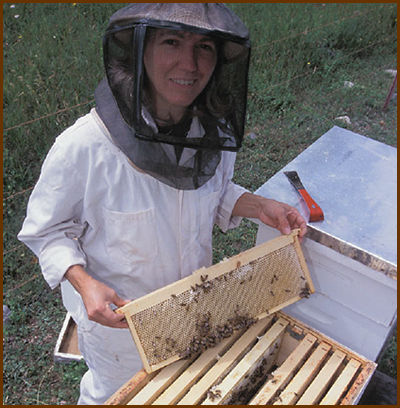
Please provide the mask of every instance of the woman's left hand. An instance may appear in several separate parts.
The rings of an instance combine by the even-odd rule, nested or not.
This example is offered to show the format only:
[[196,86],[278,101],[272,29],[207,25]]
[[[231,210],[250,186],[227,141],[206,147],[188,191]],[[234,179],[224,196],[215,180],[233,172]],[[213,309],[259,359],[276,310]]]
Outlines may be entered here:
[[263,223],[279,230],[283,234],[289,234],[294,229],[300,229],[299,238],[302,239],[306,233],[307,229],[306,221],[300,214],[297,209],[289,205],[272,199],[268,199],[261,196],[249,193],[244,193],[237,201],[231,214],[248,218],[257,218]]
[[279,230],[283,234],[289,234],[291,230],[298,228],[300,229],[299,239],[302,239],[306,233],[307,229],[306,221],[295,208],[284,203],[269,199],[265,199],[262,204],[261,210],[258,218],[264,223]]

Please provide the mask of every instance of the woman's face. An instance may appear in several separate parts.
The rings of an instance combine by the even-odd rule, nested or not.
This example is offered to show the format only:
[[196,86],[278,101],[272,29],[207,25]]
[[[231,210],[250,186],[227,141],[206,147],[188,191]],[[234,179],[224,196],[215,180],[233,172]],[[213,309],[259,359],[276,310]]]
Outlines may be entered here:
[[209,37],[184,31],[176,31],[165,29],[156,29],[147,42],[144,53],[144,64],[150,84],[150,91],[157,116],[161,119],[167,120],[171,118],[176,122],[182,118],[185,110],[205,88],[215,68],[217,59],[217,52],[215,43]]

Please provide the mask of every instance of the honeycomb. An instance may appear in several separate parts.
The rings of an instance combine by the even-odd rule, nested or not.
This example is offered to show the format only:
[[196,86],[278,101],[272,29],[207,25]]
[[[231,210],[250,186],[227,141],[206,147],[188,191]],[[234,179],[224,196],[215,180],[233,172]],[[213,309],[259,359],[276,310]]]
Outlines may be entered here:
[[[227,268],[220,268],[217,275],[210,273],[213,267],[204,268],[192,276],[190,282],[185,278],[186,285],[182,285],[180,280],[168,288],[170,295],[165,299],[161,300],[158,292],[146,296],[146,307],[135,311],[133,305],[124,312],[126,316],[135,340],[140,350],[146,371],[150,372],[180,358],[188,358],[216,345],[239,330],[247,329],[260,318],[264,317],[304,296],[308,296],[313,289],[308,272],[304,270],[306,262],[300,262],[301,254],[300,246],[295,245],[296,239],[287,244],[253,259],[247,256],[248,262],[224,262]],[[131,303],[140,302],[140,298]],[[177,290],[172,294],[175,285]]]

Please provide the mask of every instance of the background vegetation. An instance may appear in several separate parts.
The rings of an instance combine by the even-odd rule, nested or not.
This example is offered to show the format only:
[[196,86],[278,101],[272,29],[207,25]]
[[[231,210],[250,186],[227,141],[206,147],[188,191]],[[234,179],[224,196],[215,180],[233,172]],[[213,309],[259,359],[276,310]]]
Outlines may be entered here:
[[[79,380],[85,369],[85,363],[62,364],[53,362],[53,350],[65,315],[58,290],[50,291],[42,278],[35,256],[16,240],[16,236],[21,227],[30,192],[38,177],[42,161],[57,135],[93,106],[93,90],[103,75],[101,37],[109,17],[119,4],[89,4],[71,3],[49,4],[5,3],[3,7],[4,102],[4,138],[3,237],[4,247],[3,301],[11,311],[10,319],[3,329],[3,358],[4,404],[74,404],[79,394]],[[253,49],[250,75],[246,137],[243,148],[237,158],[235,181],[254,191],[335,124],[393,146],[397,145],[396,99],[391,100],[386,110],[382,109],[393,79],[385,70],[396,69],[397,7],[395,3],[379,4],[231,4],[250,29]],[[256,228],[250,221],[244,221],[239,228],[224,235],[215,228],[215,261],[253,246],[255,242]],[[397,338],[393,338],[389,348],[379,364],[379,369],[392,376],[396,376]],[[345,115],[351,119],[349,125],[334,118]],[[346,88],[345,81],[351,81],[355,86]]]

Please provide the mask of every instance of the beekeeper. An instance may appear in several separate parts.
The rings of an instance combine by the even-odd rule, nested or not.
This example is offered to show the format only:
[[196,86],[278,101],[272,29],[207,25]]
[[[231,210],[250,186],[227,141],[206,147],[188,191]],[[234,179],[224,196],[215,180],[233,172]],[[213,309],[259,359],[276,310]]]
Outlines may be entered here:
[[240,148],[244,131],[247,82],[250,45],[248,31],[238,17],[222,4],[188,3],[139,3],[126,6],[112,15],[104,37],[104,58],[106,77],[95,91],[96,107],[59,136],[44,161],[40,177],[30,197],[26,217],[19,237],[38,257],[45,278],[52,289],[60,284],[64,304],[78,326],[79,348],[89,368],[82,379],[79,404],[101,404],[141,368],[141,363],[123,315],[115,313],[113,309],[186,276],[202,266],[210,266],[212,261],[212,230],[215,223],[224,231],[239,225],[241,217],[257,218],[287,234],[294,228],[300,228],[302,237],[306,229],[306,222],[295,209],[283,203],[253,195],[232,181],[236,151]]

